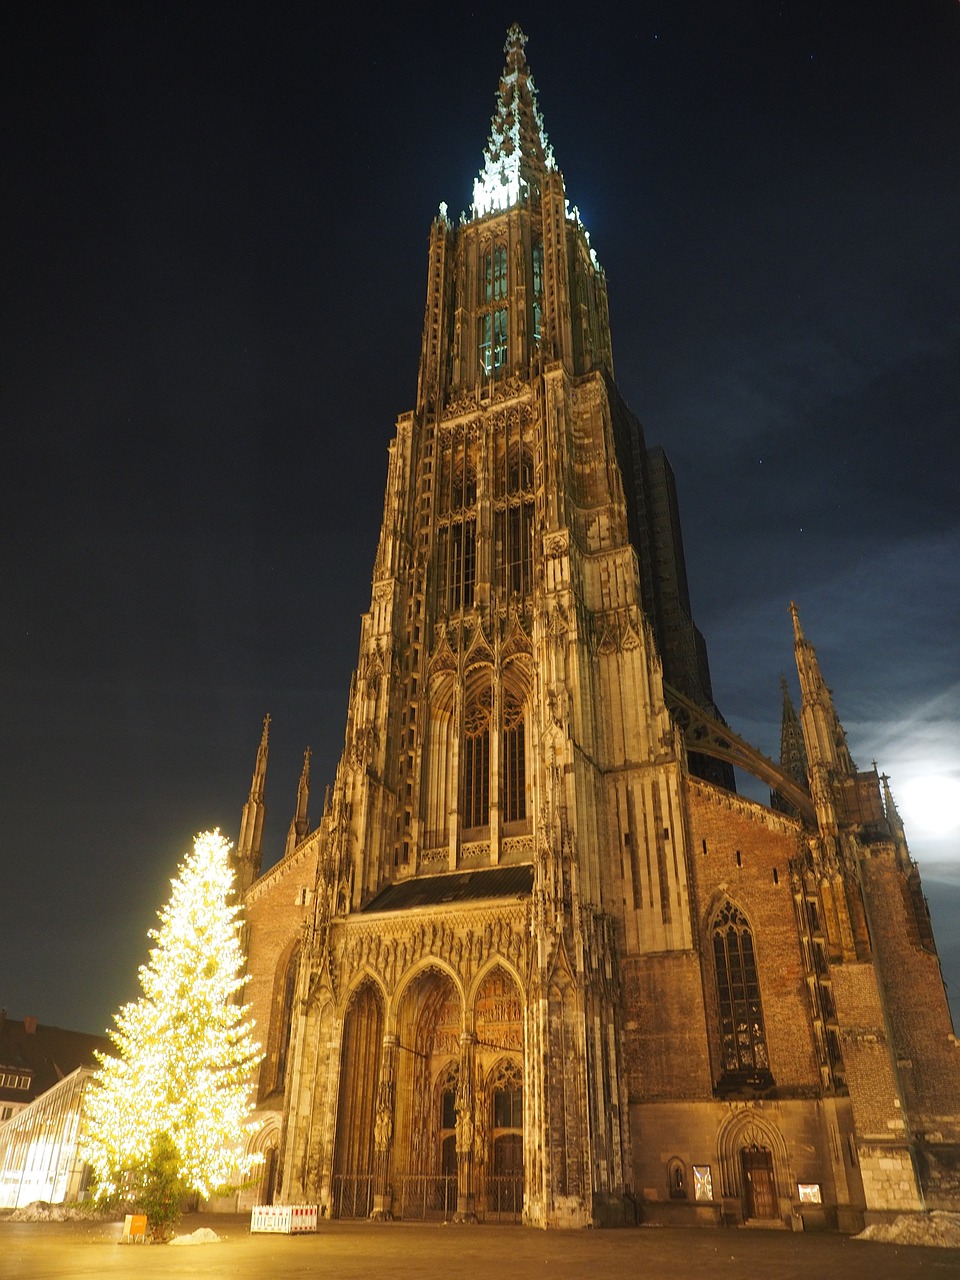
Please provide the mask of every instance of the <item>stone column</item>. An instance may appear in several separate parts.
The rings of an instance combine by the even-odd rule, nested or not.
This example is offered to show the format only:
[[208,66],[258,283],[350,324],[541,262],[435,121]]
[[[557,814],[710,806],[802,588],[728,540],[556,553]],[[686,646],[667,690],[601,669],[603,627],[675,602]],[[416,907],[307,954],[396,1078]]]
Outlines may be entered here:
[[372,1219],[384,1220],[392,1218],[392,1187],[389,1182],[394,1122],[395,1083],[395,1072],[399,1041],[397,1035],[385,1034],[383,1039],[374,1128],[374,1174]]
[[460,1039],[460,1066],[456,1105],[457,1195],[457,1211],[455,1217],[456,1222],[473,1222],[477,1221],[475,1179],[476,1129],[474,1114],[475,1100],[473,1086],[474,1062],[476,1038],[474,1032],[462,1032]]

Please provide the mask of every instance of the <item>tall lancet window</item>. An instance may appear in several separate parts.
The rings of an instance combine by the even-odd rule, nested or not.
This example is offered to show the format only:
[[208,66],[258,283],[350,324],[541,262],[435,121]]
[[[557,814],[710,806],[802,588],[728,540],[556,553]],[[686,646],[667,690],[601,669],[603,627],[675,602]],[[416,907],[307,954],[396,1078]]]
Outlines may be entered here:
[[487,685],[474,694],[465,707],[461,747],[462,765],[461,822],[464,828],[485,827],[489,820],[490,725],[492,702],[492,689]]
[[532,591],[535,504],[534,499],[534,471],[532,453],[523,445],[515,442],[509,445],[502,442],[498,443],[494,492],[495,583],[504,595],[527,595]]
[[438,498],[439,522],[437,532],[437,595],[439,608],[452,612],[473,606],[477,555],[477,527],[476,514],[477,488],[475,467],[462,443],[450,443],[441,451],[440,484]]
[[482,277],[483,281],[482,296],[481,302],[488,303],[505,299],[507,295],[507,251],[505,245],[498,245],[484,253],[483,258]]
[[506,367],[508,352],[508,312],[503,303],[507,300],[508,286],[506,245],[496,245],[483,253],[481,261],[481,289],[480,293],[481,311],[477,318],[478,355],[480,367],[485,375],[495,377]]
[[525,792],[525,738],[523,705],[512,693],[505,693],[503,708],[502,755],[503,785],[501,799],[504,823],[522,822],[526,817]]
[[496,376],[506,366],[508,349],[508,314],[505,307],[483,313],[479,318],[478,324],[480,365],[487,376]]
[[737,907],[727,900],[715,917],[712,931],[719,1006],[721,1063],[723,1072],[752,1072],[769,1069],[762,1008],[752,934],[747,919]]
[[532,338],[535,345],[539,345],[542,329],[543,279],[543,265],[544,261],[542,241],[535,241],[532,248],[532,279],[533,319]]

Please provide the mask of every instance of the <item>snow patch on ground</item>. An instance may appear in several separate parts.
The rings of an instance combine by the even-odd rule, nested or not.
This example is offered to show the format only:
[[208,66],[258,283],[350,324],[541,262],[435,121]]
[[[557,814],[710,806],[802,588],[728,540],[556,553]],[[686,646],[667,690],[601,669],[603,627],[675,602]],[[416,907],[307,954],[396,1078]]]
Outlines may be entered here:
[[854,1239],[908,1245],[920,1245],[940,1247],[960,1248],[960,1213],[934,1211],[930,1213],[917,1213],[898,1216],[892,1223],[870,1225]]
[[189,1234],[175,1236],[169,1243],[173,1245],[190,1245],[214,1243],[219,1242],[221,1238],[216,1232],[209,1228],[202,1227]]
[[112,1215],[100,1208],[87,1205],[69,1205],[53,1204],[43,1201],[35,1201],[16,1209],[10,1214],[7,1220],[17,1222],[54,1222],[77,1221],[100,1221]]

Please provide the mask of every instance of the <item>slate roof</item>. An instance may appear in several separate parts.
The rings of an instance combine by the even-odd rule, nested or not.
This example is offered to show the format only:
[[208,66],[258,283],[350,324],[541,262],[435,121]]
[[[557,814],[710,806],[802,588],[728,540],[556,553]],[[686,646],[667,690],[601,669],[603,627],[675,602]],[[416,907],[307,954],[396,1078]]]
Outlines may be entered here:
[[387,886],[363,908],[364,912],[383,912],[494,899],[525,899],[531,895],[533,880],[533,867],[527,864],[420,877]]
[[107,1037],[42,1025],[31,1018],[23,1020],[10,1019],[0,1010],[0,1075],[30,1075],[30,1087],[26,1090],[0,1087],[0,1103],[32,1101],[79,1067],[97,1065],[93,1050],[113,1052],[113,1046]]

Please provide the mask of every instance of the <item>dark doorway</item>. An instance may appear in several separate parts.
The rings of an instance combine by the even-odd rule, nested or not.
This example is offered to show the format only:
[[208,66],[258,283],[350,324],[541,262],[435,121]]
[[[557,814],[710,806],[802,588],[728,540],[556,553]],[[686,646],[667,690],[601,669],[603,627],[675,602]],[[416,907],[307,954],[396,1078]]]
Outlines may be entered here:
[[741,1150],[741,1165],[743,1177],[745,1204],[745,1215],[747,1219],[777,1219],[779,1215],[771,1152],[767,1149],[754,1146]]

